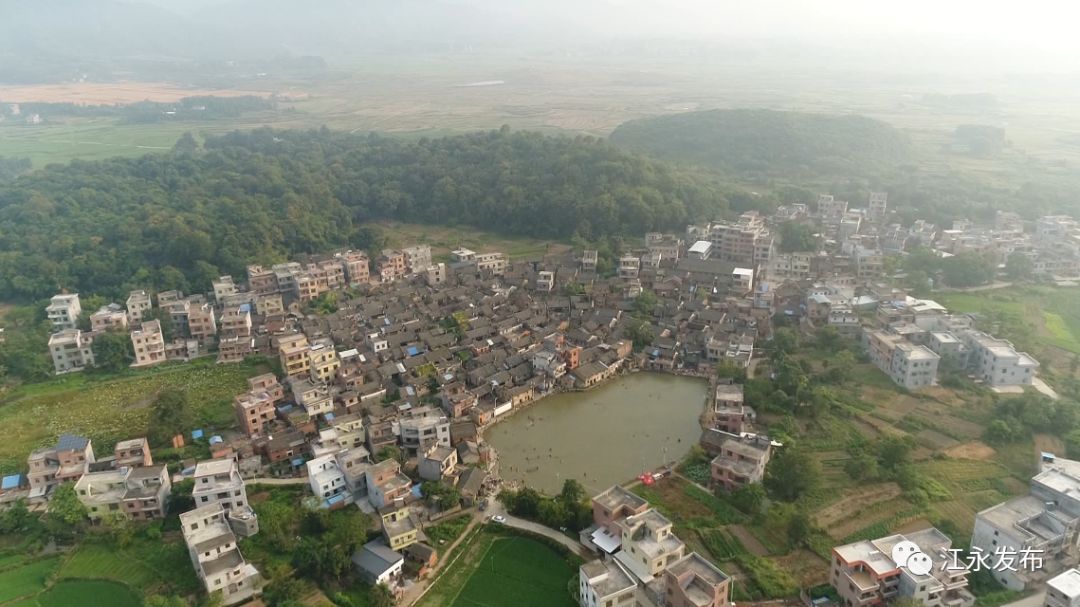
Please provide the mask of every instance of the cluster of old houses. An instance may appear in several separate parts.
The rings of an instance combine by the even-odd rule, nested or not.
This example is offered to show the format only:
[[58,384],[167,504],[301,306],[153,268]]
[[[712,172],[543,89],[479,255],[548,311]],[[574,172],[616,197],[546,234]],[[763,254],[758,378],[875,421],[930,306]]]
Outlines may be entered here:
[[581,532],[581,542],[600,557],[580,566],[578,596],[581,607],[625,606],[630,607],[728,607],[731,581],[727,575],[699,553],[688,550],[686,544],[675,535],[672,522],[640,497],[617,485],[592,498],[593,524]]

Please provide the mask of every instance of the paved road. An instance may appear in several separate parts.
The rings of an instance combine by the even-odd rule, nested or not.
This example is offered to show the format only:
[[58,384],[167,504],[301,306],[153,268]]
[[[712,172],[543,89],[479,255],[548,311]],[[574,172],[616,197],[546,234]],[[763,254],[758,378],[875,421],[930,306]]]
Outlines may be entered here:
[[558,531],[542,525],[505,514],[502,515],[506,518],[506,525],[515,528],[538,534],[556,541],[583,558],[590,559],[595,556],[591,553],[578,541]]

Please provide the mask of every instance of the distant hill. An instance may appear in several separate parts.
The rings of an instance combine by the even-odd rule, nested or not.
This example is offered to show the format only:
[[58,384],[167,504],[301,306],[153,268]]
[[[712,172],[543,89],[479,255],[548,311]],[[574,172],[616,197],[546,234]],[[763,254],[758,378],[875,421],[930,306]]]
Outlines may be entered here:
[[832,175],[848,177],[866,176],[907,161],[910,153],[909,144],[903,133],[883,122],[857,115],[833,115],[763,110],[736,109],[694,112],[633,120],[619,126],[609,138],[615,145],[659,158],[696,165],[729,173],[784,174],[790,177]]

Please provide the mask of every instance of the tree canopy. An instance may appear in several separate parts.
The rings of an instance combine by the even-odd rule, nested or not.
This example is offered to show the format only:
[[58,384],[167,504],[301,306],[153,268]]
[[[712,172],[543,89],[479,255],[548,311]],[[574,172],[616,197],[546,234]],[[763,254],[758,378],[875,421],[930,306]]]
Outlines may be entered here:
[[370,244],[370,222],[385,219],[409,222],[468,225],[514,235],[569,239],[575,235],[588,239],[682,228],[690,221],[715,218],[727,209],[726,193],[717,183],[682,174],[662,163],[631,155],[593,137],[556,137],[504,130],[413,141],[327,131],[279,131],[264,129],[208,138],[201,149],[192,150],[191,142],[170,153],[93,162],[77,161],[24,175],[0,187],[0,299],[27,299],[52,295],[59,287],[120,297],[133,287],[203,291],[221,273],[240,274],[248,263],[277,261],[302,254]]

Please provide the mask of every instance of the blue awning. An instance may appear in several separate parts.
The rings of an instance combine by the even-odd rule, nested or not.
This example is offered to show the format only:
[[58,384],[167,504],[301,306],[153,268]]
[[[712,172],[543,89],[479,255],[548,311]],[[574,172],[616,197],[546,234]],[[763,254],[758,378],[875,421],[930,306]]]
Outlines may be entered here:
[[21,484],[22,474],[16,474],[3,477],[2,481],[0,481],[0,489],[7,490],[18,488]]

